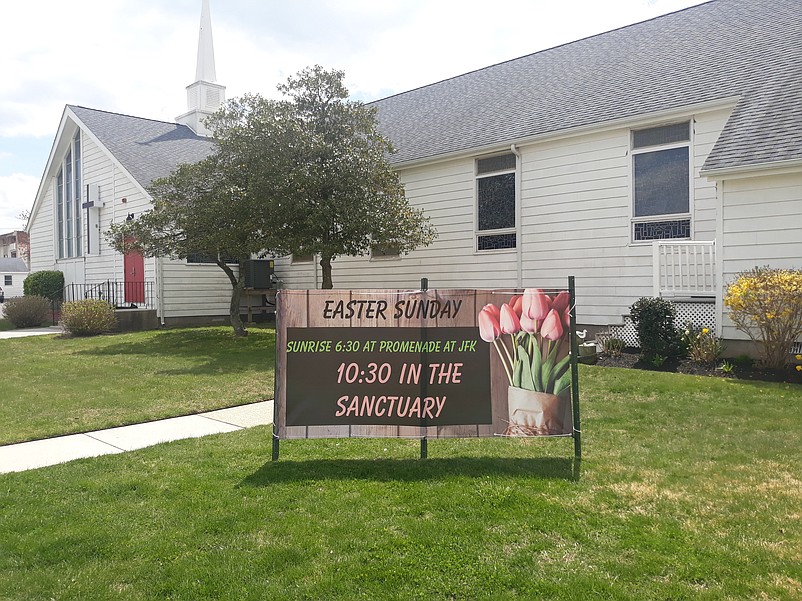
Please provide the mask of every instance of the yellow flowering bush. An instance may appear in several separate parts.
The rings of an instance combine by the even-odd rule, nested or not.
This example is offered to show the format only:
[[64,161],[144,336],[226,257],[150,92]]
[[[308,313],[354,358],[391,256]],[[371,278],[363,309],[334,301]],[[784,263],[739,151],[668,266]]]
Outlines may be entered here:
[[730,310],[729,317],[738,329],[748,335],[760,348],[762,362],[769,368],[780,369],[790,364],[790,351],[794,343],[802,334],[802,270],[770,268],[766,266],[743,272],[728,286],[724,301],[724,306]]

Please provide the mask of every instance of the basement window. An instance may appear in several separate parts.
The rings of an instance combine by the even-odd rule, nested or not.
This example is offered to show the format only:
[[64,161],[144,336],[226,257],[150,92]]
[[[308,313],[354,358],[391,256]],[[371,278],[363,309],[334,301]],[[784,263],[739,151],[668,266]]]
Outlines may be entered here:
[[397,246],[389,245],[376,244],[371,246],[371,259],[396,259],[400,258],[400,250]]
[[[186,261],[189,264],[217,264],[217,260],[216,256],[211,254],[197,252],[199,253],[191,253],[187,256]],[[238,259],[229,256],[217,255],[221,257],[224,263],[229,264],[238,265]]]

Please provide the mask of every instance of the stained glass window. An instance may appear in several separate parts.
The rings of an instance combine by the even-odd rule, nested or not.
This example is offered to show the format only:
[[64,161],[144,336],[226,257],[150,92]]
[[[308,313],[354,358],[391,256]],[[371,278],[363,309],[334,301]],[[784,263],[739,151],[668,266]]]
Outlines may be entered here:
[[485,235],[478,236],[477,243],[477,250],[489,250],[512,249],[516,248],[516,234]]
[[640,241],[671,238],[690,238],[691,182],[690,121],[639,130],[632,132],[632,187],[633,205],[632,210],[633,222],[633,241]]
[[81,187],[81,139],[79,130],[73,138],[57,175],[55,185],[56,213],[58,245],[58,258],[68,258],[82,256],[82,252]]
[[516,248],[516,238],[514,231],[516,224],[516,175],[515,171],[517,158],[514,154],[506,154],[497,156],[476,160],[477,184],[477,250],[498,250]]

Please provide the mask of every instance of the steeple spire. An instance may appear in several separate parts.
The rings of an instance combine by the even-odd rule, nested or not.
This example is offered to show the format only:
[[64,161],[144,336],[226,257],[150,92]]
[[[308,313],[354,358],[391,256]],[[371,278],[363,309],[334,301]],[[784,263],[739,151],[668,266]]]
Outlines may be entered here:
[[216,74],[214,52],[209,5],[209,0],[203,0],[202,7],[199,38],[195,81],[216,82]]
[[177,117],[177,122],[187,125],[197,134],[207,136],[212,133],[204,126],[204,120],[221,106],[225,100],[225,86],[216,83],[216,73],[210,13],[209,6],[209,0],[202,0],[202,6],[198,46],[195,82],[187,87],[188,112]]

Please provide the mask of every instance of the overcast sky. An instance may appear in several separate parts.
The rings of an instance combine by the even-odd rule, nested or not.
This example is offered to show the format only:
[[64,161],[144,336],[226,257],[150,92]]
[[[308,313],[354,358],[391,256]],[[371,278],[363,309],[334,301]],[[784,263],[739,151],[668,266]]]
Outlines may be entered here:
[[[251,91],[274,97],[276,85],[303,68],[314,64],[344,70],[352,98],[368,101],[445,79],[456,75],[702,3],[700,0],[508,0],[502,3],[447,0],[210,0],[218,83],[225,85],[228,99]],[[1,0],[0,11],[0,233],[25,227],[18,215],[32,206],[65,103],[168,121],[187,110],[185,87],[194,80],[201,0]]]

